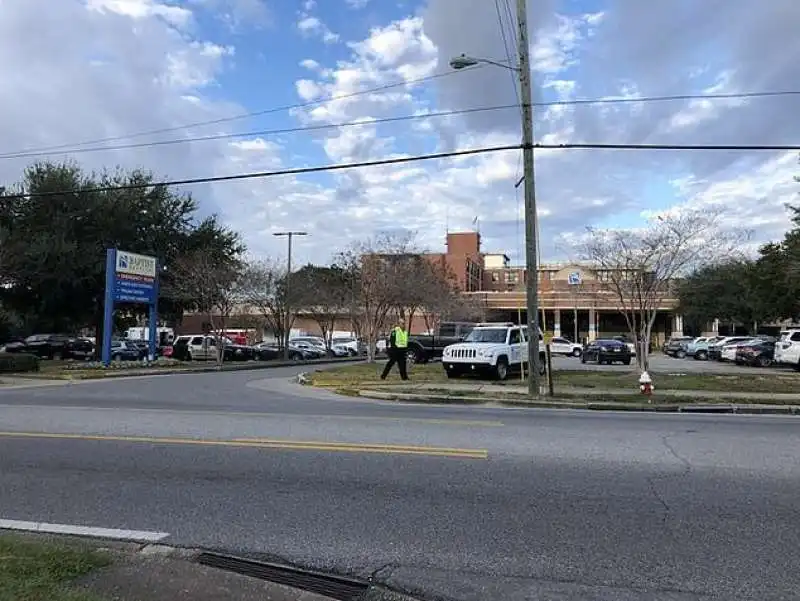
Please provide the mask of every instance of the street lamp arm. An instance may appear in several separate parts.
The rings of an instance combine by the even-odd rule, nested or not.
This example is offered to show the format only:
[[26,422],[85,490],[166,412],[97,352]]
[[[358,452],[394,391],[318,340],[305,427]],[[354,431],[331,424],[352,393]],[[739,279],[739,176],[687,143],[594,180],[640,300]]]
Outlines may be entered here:
[[453,58],[448,62],[452,69],[458,70],[478,65],[479,64],[487,64],[508,69],[517,72],[521,69],[517,67],[500,62],[489,59],[474,57],[463,54]]

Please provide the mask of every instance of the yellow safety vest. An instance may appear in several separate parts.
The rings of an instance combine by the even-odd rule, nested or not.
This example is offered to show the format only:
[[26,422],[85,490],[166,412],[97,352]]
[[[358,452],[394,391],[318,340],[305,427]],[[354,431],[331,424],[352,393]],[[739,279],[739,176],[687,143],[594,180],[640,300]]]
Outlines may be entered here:
[[407,332],[403,329],[399,327],[394,327],[395,341],[395,346],[398,348],[407,348],[408,344],[408,336]]

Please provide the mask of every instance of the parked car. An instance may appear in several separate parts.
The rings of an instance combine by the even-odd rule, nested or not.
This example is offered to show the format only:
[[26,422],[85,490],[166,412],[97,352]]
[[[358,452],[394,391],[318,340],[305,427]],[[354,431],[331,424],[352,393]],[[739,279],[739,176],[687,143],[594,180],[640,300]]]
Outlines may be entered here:
[[722,339],[724,337],[718,336],[712,336],[710,337],[698,337],[688,344],[686,348],[686,355],[695,359],[696,360],[708,360],[708,347]]
[[686,336],[672,336],[667,342],[663,349],[664,354],[681,359],[687,356],[687,346],[694,341],[694,337]]
[[[443,322],[439,327],[436,333],[432,335],[415,335],[409,336],[407,355],[407,361],[411,363],[425,363],[433,359],[441,358],[445,347],[463,341],[467,336],[478,324],[470,322]],[[494,324],[479,324],[489,326]]]
[[7,348],[7,352],[22,352],[35,355],[41,358],[54,359],[91,359],[95,353],[95,346],[92,341],[84,338],[75,337],[64,334],[36,334],[25,338],[23,346],[15,345],[11,348]]
[[758,343],[762,340],[756,337],[752,337],[741,341],[733,342],[723,345],[720,351],[720,355],[718,359],[720,361],[726,362],[727,361],[734,362],[736,357],[737,351],[740,347],[746,346]]
[[792,365],[795,369],[800,370],[800,329],[792,328],[781,333],[778,343],[776,345],[774,358],[776,363],[783,365]]
[[[442,364],[448,378],[457,378],[466,374],[489,375],[498,380],[505,380],[511,372],[520,370],[527,365],[528,347],[527,326],[519,326],[512,323],[505,323],[474,327],[464,341],[447,346],[443,351]],[[539,359],[539,373],[543,374],[546,369],[542,333],[540,330],[538,339]]]
[[752,338],[749,336],[728,336],[730,337],[725,337],[708,346],[708,351],[707,356],[709,360],[720,360],[723,347],[729,344],[733,344]]
[[[616,340],[625,344],[631,352],[632,356],[636,356],[637,353],[636,348],[636,344],[630,340],[627,336],[623,335],[612,336],[612,340]],[[641,340],[640,343],[641,346]]]
[[258,360],[264,361],[278,359],[282,357],[282,352],[280,348],[277,344],[266,343],[262,342],[255,345],[254,347],[255,355]]
[[596,362],[599,364],[612,364],[618,362],[626,365],[630,365],[632,360],[632,355],[629,348],[625,343],[612,339],[598,339],[586,345],[581,356],[581,363]]
[[777,343],[773,340],[762,339],[756,341],[752,344],[748,344],[737,347],[734,362],[739,365],[744,365],[762,367],[768,367],[772,365],[774,361],[775,351]]
[[112,361],[138,361],[143,358],[142,351],[137,345],[130,341],[118,340],[111,340],[110,356]]
[[564,337],[553,337],[549,344],[551,353],[554,354],[580,357],[584,347],[579,343],[575,343]]

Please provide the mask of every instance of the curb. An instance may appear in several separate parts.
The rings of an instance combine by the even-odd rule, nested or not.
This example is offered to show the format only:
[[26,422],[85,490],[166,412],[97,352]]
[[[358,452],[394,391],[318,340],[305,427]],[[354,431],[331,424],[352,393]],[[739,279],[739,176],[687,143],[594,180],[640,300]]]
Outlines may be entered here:
[[587,402],[559,400],[547,401],[497,398],[486,398],[450,395],[427,395],[369,390],[358,390],[358,396],[380,400],[420,403],[463,405],[501,406],[525,408],[576,409],[595,411],[617,411],[663,413],[719,414],[786,415],[800,415],[800,405],[763,405],[741,404],[686,404],[670,403],[658,404],[627,402]]
[[[363,361],[361,357],[347,357],[345,358],[319,359],[307,361],[279,361],[244,363],[240,365],[230,364],[224,364],[220,367],[215,365],[211,366],[194,368],[186,368],[182,367],[141,369],[136,368],[102,371],[104,370],[82,370],[91,374],[104,374],[96,376],[83,377],[78,369],[68,370],[48,378],[44,375],[22,374],[7,374],[8,376],[33,381],[41,380],[52,381],[76,381],[103,380],[128,377],[159,376],[223,372],[253,371],[286,367],[348,363]],[[75,376],[71,375],[71,371],[77,372]]]

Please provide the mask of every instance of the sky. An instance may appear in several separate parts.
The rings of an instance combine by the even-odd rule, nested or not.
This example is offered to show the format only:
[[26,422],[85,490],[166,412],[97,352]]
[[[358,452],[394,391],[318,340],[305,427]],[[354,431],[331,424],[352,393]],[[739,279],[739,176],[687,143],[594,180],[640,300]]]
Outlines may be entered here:
[[[0,185],[20,181],[25,166],[37,160],[77,160],[87,171],[117,167],[148,169],[161,179],[186,179],[347,163],[466,149],[520,144],[521,128],[514,71],[489,65],[455,72],[449,59],[462,53],[499,62],[517,62],[515,0],[223,0],[0,0]],[[743,99],[557,104],[576,100],[789,91],[800,90],[800,38],[796,34],[800,5],[796,0],[674,0],[658,3],[635,0],[528,0],[536,140],[548,144],[571,143],[789,145],[800,142],[796,95]],[[296,263],[324,262],[347,245],[382,234],[411,231],[422,250],[442,252],[446,232],[480,228],[485,252],[504,252],[520,263],[524,246],[520,150],[348,170],[182,186],[197,198],[204,214],[216,213],[243,236],[252,257],[285,257],[286,241],[271,234],[292,229],[309,232],[293,246]],[[637,228],[653,213],[684,207],[724,210],[726,226],[751,229],[755,243],[780,238],[788,225],[784,204],[797,201],[797,152],[590,150],[536,150],[535,168],[542,261],[576,258],[570,242],[588,227]]]

